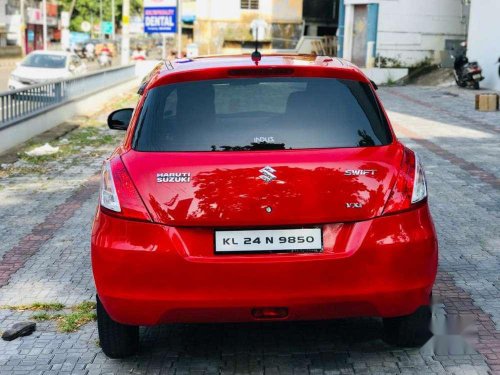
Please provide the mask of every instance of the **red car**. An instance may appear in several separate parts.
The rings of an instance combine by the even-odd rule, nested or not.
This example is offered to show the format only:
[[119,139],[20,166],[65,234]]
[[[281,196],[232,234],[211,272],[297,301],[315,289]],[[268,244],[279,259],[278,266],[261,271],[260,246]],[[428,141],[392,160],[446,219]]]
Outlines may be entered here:
[[429,332],[430,297],[437,270],[438,245],[428,205],[425,175],[417,155],[398,141],[375,91],[376,87],[356,66],[337,58],[275,55],[252,60],[249,56],[200,58],[159,65],[142,84],[137,108],[116,110],[108,117],[109,128],[127,130],[124,141],[103,165],[99,206],[94,221],[91,241],[93,270],[97,291],[98,328],[101,348],[110,357],[124,357],[138,350],[139,326],[176,322],[232,322],[309,320],[367,316],[382,317],[387,339],[399,345],[415,345]]

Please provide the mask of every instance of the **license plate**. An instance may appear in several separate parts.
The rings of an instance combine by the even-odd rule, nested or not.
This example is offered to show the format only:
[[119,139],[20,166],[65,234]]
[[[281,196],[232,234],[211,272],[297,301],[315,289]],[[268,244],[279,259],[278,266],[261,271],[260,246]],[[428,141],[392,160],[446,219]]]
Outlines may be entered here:
[[481,75],[479,74],[475,74],[474,76],[473,74],[473,79],[480,79],[481,77]]
[[259,230],[231,231],[215,231],[215,253],[253,252],[274,252],[278,251],[297,252],[317,252],[322,250],[322,230],[319,228],[304,228],[300,229]]

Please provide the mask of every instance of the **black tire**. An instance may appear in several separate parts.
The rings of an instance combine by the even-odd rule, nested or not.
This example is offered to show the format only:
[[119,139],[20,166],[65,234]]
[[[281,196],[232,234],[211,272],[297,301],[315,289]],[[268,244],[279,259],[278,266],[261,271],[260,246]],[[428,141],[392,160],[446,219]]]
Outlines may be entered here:
[[407,316],[390,318],[384,318],[383,320],[385,339],[389,344],[405,347],[412,347],[421,346],[427,342],[432,336],[430,329],[430,326],[432,314],[429,306],[422,306],[412,314]]
[[111,358],[124,358],[133,355],[138,351],[139,345],[139,326],[134,326],[126,325],[113,321],[104,308],[97,295],[97,320],[100,345],[104,353]]
[[479,90],[480,88],[480,86],[479,82],[474,82],[473,87],[475,90]]

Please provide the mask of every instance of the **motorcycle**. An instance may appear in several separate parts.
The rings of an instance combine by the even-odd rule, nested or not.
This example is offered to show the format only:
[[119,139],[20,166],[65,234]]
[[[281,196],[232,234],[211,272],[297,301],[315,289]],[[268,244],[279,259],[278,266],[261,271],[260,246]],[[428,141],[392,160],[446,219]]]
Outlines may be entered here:
[[98,62],[100,67],[102,68],[107,67],[112,65],[112,60],[109,52],[103,51],[99,54],[98,58]]
[[479,82],[485,78],[482,75],[482,69],[477,62],[470,62],[466,56],[465,50],[461,55],[453,58],[455,59],[454,66],[454,77],[456,82],[459,87],[471,87],[479,90],[480,86]]
[[90,51],[86,50],[85,53],[85,57],[88,62],[93,62],[95,59],[95,55],[93,51]]

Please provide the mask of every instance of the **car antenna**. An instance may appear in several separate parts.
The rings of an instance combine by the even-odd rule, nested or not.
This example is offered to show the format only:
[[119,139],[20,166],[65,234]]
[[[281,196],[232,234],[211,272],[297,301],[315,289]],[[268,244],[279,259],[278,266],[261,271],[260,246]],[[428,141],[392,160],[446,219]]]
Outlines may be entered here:
[[255,33],[256,34],[255,41],[255,51],[252,53],[251,58],[254,63],[255,61],[255,65],[258,65],[262,57],[260,52],[258,50],[258,42],[259,44],[258,37],[259,33],[257,29]]

